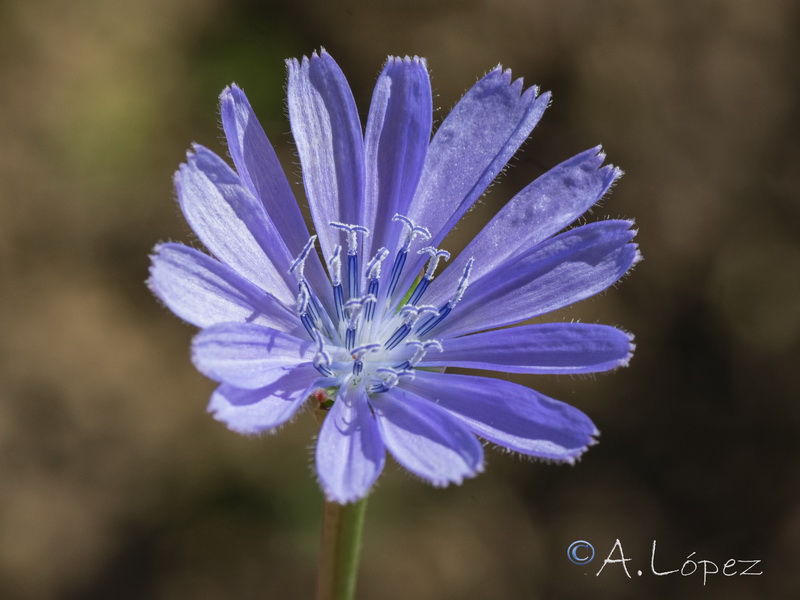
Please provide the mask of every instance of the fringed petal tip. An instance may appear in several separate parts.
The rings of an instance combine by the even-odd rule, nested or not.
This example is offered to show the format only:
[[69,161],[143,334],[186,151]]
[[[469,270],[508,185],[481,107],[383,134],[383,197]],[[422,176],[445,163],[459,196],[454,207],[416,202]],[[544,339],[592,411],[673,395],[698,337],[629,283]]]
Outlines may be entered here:
[[635,352],[636,347],[636,343],[634,342],[635,336],[631,333],[623,330],[619,330],[627,335],[629,341],[629,345],[628,352],[625,357],[620,363],[617,368],[628,367],[632,359]]
[[623,175],[625,171],[611,163],[604,165],[607,155],[601,144],[577,155],[572,160],[589,155],[593,155],[596,160],[592,163],[587,163],[587,167],[591,165],[596,169],[601,170],[608,173],[605,186],[605,191]]
[[[248,111],[253,111],[245,93],[239,85],[233,82],[223,89],[219,96],[219,112],[224,116],[227,110],[231,112],[228,114],[234,114],[237,109],[241,111],[243,105]],[[225,124],[223,120],[223,128]]]
[[173,180],[175,183],[176,189],[179,188],[179,179],[192,170],[196,170],[202,166],[200,163],[205,160],[214,158],[218,156],[211,150],[201,144],[196,142],[192,142],[185,155],[186,159],[185,162],[181,163],[173,176]]
[[159,293],[158,284],[155,275],[157,268],[157,261],[166,243],[160,242],[155,245],[148,257],[150,261],[148,268],[148,276],[145,282],[146,287],[160,300],[164,302]]
[[479,80],[500,77],[503,82],[508,86],[517,89],[520,98],[526,97],[531,95],[539,101],[540,99],[549,105],[551,98],[551,92],[547,91],[540,94],[540,89],[536,84],[525,89],[524,82],[524,78],[520,77],[513,79],[512,69],[503,67],[499,62],[495,67],[491,69]]
[[289,58],[285,59],[285,63],[290,71],[299,68],[303,69],[308,68],[309,63],[320,60],[328,60],[333,61],[333,59],[322,45],[319,50],[312,51],[311,56],[303,55],[300,59],[294,58]]
[[599,444],[600,431],[595,428],[593,432],[588,438],[585,445],[576,448],[568,449],[564,449],[563,453],[559,455],[545,455],[521,453],[518,451],[500,446],[498,448],[518,457],[522,459],[546,464],[575,466],[583,457],[589,449]]
[[450,479],[430,479],[411,472],[404,469],[404,473],[408,474],[412,477],[433,487],[441,489],[451,486],[460,486],[466,481],[474,478],[481,474],[485,471],[485,462],[478,465],[470,472],[465,473],[458,478]]
[[388,56],[384,66],[384,68],[394,66],[405,64],[406,65],[420,65],[427,70],[427,62],[426,58],[415,55],[413,56],[405,55],[403,56]]

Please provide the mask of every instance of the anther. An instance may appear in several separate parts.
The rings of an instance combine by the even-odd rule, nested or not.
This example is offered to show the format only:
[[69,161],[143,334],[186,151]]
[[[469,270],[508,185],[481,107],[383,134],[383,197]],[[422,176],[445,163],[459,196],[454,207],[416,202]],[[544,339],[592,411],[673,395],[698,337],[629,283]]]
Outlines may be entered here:
[[354,360],[360,360],[367,354],[372,352],[376,352],[381,349],[381,344],[377,343],[370,343],[368,344],[361,345],[355,348],[351,351],[351,355]]
[[[378,250],[376,254],[367,265],[367,293],[378,297],[379,283],[382,263],[389,254],[388,250],[384,246]],[[376,308],[377,302],[367,306],[365,313],[365,320],[370,323],[373,320]]]
[[416,237],[419,236],[425,241],[431,238],[431,234],[427,228],[420,226],[416,226],[412,220],[405,216],[398,213],[393,216],[392,221],[398,221],[403,223],[408,229],[405,239],[402,246],[402,250],[407,252],[411,244]]
[[348,322],[347,329],[345,333],[345,345],[348,351],[352,351],[355,346],[356,338],[356,332],[358,319],[364,309],[365,304],[374,303],[377,298],[373,295],[366,295],[365,297],[349,299],[344,305],[344,309],[348,315]]
[[431,306],[427,306],[417,307],[410,304],[406,304],[400,310],[399,314],[403,322],[384,344],[386,350],[391,350],[406,338],[418,320],[425,315],[434,314],[438,312],[438,308]]
[[419,301],[434,277],[434,274],[440,260],[441,259],[449,260],[450,256],[449,252],[432,247],[425,247],[418,251],[419,254],[428,253],[430,257],[425,274],[418,282],[409,300],[409,304],[415,304]]
[[305,281],[304,274],[303,272],[306,259],[312,250],[317,238],[317,235],[312,235],[306,243],[304,247],[296,259],[291,264],[289,268],[289,273],[295,273],[299,282]]
[[474,262],[474,258],[471,257],[467,263],[457,285],[456,291],[449,302],[451,308],[453,308],[462,298],[469,284],[469,280]]
[[462,274],[454,294],[437,312],[438,314],[430,317],[419,325],[415,333],[419,336],[423,336],[429,332],[436,326],[443,321],[446,316],[450,313],[455,306],[462,298],[468,286],[471,272],[474,261],[474,258],[470,258],[467,263]]
[[404,241],[394,260],[392,267],[387,295],[386,298],[391,298],[395,291],[405,264],[410,246],[414,239],[419,236],[426,240],[431,238],[430,232],[424,227],[417,226],[406,216],[399,214],[395,214],[392,220],[401,222],[406,226],[408,230]]
[[345,320],[345,314],[343,309],[344,299],[343,289],[341,283],[341,245],[335,245],[334,252],[328,263],[329,271],[333,288],[334,303],[335,307],[337,321],[340,323]]
[[330,226],[348,233],[348,254],[351,255],[357,254],[358,250],[358,244],[357,233],[362,233],[365,237],[369,235],[369,229],[361,225],[349,224],[338,222],[330,222]]
[[411,370],[399,369],[389,367],[376,368],[375,372],[383,381],[375,384],[369,388],[369,393],[382,393],[387,391],[396,386],[402,377],[413,379],[415,373]]
[[331,359],[329,354],[325,351],[322,336],[318,334],[316,335],[317,351],[313,359],[313,366],[322,374],[327,377],[333,377],[335,374],[330,368]]
[[355,324],[366,304],[376,302],[376,296],[369,294],[363,297],[350,299],[344,305],[344,309],[348,315],[348,327],[355,326]]
[[301,316],[307,314],[310,297],[306,287],[301,285],[297,298],[297,302],[296,309],[297,313]]
[[328,262],[329,271],[332,284],[334,287],[341,284],[341,245],[336,245],[334,248],[333,255]]
[[384,246],[378,250],[376,254],[370,261],[367,266],[367,280],[379,279],[381,274],[381,269],[382,263],[386,258],[388,256],[389,252]]
[[357,376],[361,374],[363,370],[363,359],[366,354],[377,351],[381,348],[380,344],[375,343],[371,344],[368,344],[356,347],[350,352],[354,360],[352,371],[353,375]]
[[348,234],[348,256],[347,260],[348,270],[348,288],[349,298],[354,298],[360,295],[360,275],[357,233],[362,233],[365,237],[369,235],[369,231],[366,227],[359,225],[348,224],[337,222],[331,222],[330,225],[336,229],[344,231]]
[[440,259],[444,258],[445,260],[449,260],[450,254],[448,251],[435,248],[436,247],[429,246],[421,249],[417,252],[420,254],[428,253],[430,257],[424,278],[429,280],[433,279],[435,271],[439,263]]
[[397,370],[389,367],[384,367],[376,369],[376,374],[380,376],[383,381],[377,383],[370,387],[369,391],[372,393],[383,393],[396,386],[400,379]]

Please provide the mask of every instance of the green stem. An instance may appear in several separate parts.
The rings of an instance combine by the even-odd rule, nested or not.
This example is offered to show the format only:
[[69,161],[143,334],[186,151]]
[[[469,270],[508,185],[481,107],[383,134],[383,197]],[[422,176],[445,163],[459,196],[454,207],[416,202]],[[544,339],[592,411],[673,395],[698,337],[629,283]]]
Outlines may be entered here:
[[325,501],[317,589],[317,600],[352,600],[355,592],[362,533],[366,504],[366,497],[357,502],[346,505]]

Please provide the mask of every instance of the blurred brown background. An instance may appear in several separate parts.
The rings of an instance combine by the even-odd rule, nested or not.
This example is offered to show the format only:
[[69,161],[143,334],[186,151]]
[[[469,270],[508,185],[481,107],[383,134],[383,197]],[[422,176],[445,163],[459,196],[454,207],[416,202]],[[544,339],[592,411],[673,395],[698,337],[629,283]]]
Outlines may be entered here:
[[[191,368],[187,347],[193,331],[156,302],[145,287],[149,251],[157,241],[192,239],[174,201],[170,178],[192,140],[224,153],[216,110],[216,95],[232,80],[244,87],[295,183],[300,179],[284,109],[284,59],[325,46],[347,73],[364,117],[374,81],[387,53],[427,56],[441,119],[469,85],[498,62],[554,94],[554,102],[518,159],[459,233],[467,234],[534,176],[598,142],[627,174],[594,215],[637,218],[645,261],[619,287],[560,316],[616,324],[637,334],[638,351],[629,369],[593,378],[517,378],[588,412],[604,435],[576,468],[530,463],[490,450],[487,473],[457,489],[434,490],[389,467],[370,500],[359,595],[362,599],[793,598],[800,587],[800,387],[797,374],[800,321],[798,58],[800,11],[793,1],[393,0],[378,2],[171,0],[110,1],[6,0],[0,4],[0,579],[3,600],[185,599],[307,599],[313,593],[321,502],[310,464],[315,423],[308,413],[278,435],[249,440],[230,433],[204,413],[212,384]],[[658,540],[657,570],[679,569],[692,551],[694,560],[762,559],[763,575],[752,577],[653,576],[649,570],[651,541]],[[591,540],[599,556],[583,568],[568,562],[565,549],[575,539]],[[621,540],[633,579],[617,564],[594,576],[617,538]]]

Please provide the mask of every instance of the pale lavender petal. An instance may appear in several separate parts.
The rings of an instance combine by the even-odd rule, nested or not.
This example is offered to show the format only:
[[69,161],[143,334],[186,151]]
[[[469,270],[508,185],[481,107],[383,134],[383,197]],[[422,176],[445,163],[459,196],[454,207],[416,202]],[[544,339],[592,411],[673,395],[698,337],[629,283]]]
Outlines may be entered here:
[[227,140],[230,153],[237,171],[243,182],[254,195],[262,200],[268,213],[273,220],[277,229],[293,255],[299,254],[308,239],[309,235],[305,222],[285,174],[275,152],[243,91],[236,84],[225,88],[220,97],[220,107],[223,127]]
[[229,429],[244,434],[256,434],[278,427],[292,418],[298,409],[316,389],[319,374],[313,367],[301,366],[284,372],[267,386],[255,389],[243,389],[224,384],[218,387],[212,395],[208,409],[218,421],[225,423]]
[[[475,84],[464,96],[448,115],[437,130],[428,151],[420,183],[407,215],[418,225],[427,227],[432,235],[430,245],[437,246],[498,175],[538,122],[549,102],[549,92],[537,97],[538,89],[532,86],[523,92],[523,83],[520,78],[512,82],[510,70],[503,71],[499,66]],[[426,258],[417,257],[404,278],[406,283],[417,274]]]
[[605,156],[597,147],[574,156],[539,177],[508,202],[498,213],[432,283],[426,292],[425,302],[438,305],[446,301],[456,286],[466,263],[471,258],[475,258],[471,277],[476,280],[506,261],[525,251],[570,225],[598,201],[621,174],[620,170],[609,165],[601,167]]
[[635,244],[629,243],[635,234],[630,221],[602,221],[573,229],[548,240],[497,268],[469,286],[463,300],[432,334],[439,337],[454,337],[473,332],[507,325],[535,317],[590,297],[604,290],[621,278],[638,259],[639,255]]
[[483,469],[483,449],[474,434],[456,418],[433,403],[400,388],[395,388],[386,393],[376,395],[369,401],[376,414],[382,438],[387,448],[398,462],[408,470],[436,486],[443,486],[453,483],[460,484],[465,477],[472,477]]
[[253,389],[269,385],[282,376],[281,373],[298,366],[310,364],[315,352],[315,343],[266,327],[250,324],[227,323],[213,326],[200,332],[194,339],[192,347],[192,358],[196,368],[213,380],[223,382],[237,387]]
[[194,325],[201,328],[224,322],[250,322],[271,327],[287,333],[301,334],[302,330],[296,315],[269,293],[257,287],[227,266],[199,251],[181,244],[168,243],[157,246],[152,261],[148,283],[151,289],[177,316]]
[[347,382],[341,387],[337,398],[323,422],[316,445],[316,468],[323,489],[328,499],[344,504],[352,502],[364,497],[382,470],[385,462],[385,449],[363,387],[354,387]]
[[572,463],[592,444],[599,433],[589,418],[581,411],[569,405],[543,395],[531,389],[503,380],[463,375],[418,371],[414,380],[403,382],[402,386],[413,393],[426,398],[458,417],[474,432],[489,441],[514,451],[551,460]]
[[371,231],[367,258],[371,258],[381,246],[393,247],[386,234],[392,226],[391,217],[398,213],[405,215],[418,184],[430,139],[432,123],[432,104],[430,83],[425,59],[390,57],[377,81],[373,95],[365,135],[366,185],[364,223]]
[[[273,148],[253,111],[245,94],[237,85],[232,85],[221,92],[220,103],[222,122],[232,159],[242,181],[253,194],[261,200],[278,233],[284,241],[291,256],[299,256],[309,238],[309,233],[304,219],[281,165]],[[304,275],[315,289],[322,290],[328,285],[327,277],[315,251],[306,261]],[[327,295],[322,295],[321,300],[327,302]]]
[[319,56],[315,54],[309,59],[287,61],[289,74],[288,87],[288,104],[291,127],[302,166],[303,180],[316,230],[325,258],[329,257],[340,238],[339,232],[331,229],[329,223],[334,221],[362,225],[364,200],[364,162],[363,133],[353,97],[345,77],[330,55],[323,51]]
[[242,184],[236,173],[217,155],[202,146],[196,146],[176,175],[175,180],[180,206],[189,224],[206,247],[219,259],[262,288],[269,291],[285,304],[294,301],[296,284],[288,269],[293,259],[261,203]]
[[604,325],[576,323],[549,323],[521,326],[479,333],[443,341],[443,352],[431,352],[419,363],[420,367],[444,367],[448,366],[517,373],[546,374],[572,374],[600,372],[627,365],[633,350],[632,336],[616,328]]

